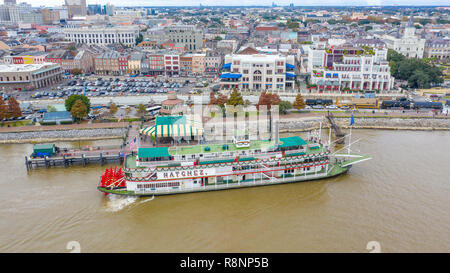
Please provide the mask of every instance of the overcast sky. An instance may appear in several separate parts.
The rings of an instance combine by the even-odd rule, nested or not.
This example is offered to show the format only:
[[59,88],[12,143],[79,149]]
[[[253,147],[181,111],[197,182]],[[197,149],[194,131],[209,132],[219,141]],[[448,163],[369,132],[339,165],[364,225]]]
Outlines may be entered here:
[[[449,0],[87,0],[87,4],[103,4],[110,3],[116,6],[173,6],[188,5],[197,6],[200,4],[207,6],[218,5],[271,5],[273,1],[278,5],[287,5],[291,3],[300,6],[313,5],[322,6],[357,5],[391,5],[395,4],[400,5],[449,5]],[[39,6],[43,5],[48,6],[59,6],[63,4],[65,0],[17,0],[17,2],[26,2],[31,4],[34,6]]]

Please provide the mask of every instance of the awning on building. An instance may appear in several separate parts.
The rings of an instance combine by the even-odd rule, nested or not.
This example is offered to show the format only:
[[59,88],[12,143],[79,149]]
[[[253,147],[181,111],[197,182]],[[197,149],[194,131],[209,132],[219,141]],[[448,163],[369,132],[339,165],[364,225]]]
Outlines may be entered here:
[[295,66],[291,64],[286,63],[286,68],[289,69],[295,69]]
[[295,78],[295,74],[290,73],[286,73],[286,77]]
[[234,74],[230,73],[227,73],[220,75],[220,78],[227,78],[234,79],[241,78],[242,76],[242,74]]
[[231,67],[231,63],[227,63],[223,65],[222,68],[223,69],[230,69]]

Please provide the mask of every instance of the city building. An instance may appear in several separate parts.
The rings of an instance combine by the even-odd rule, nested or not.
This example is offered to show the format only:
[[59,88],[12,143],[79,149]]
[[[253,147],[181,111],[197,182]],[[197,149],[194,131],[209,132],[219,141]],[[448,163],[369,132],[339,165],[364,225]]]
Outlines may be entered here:
[[174,51],[175,52],[168,52],[164,54],[164,58],[165,74],[168,75],[179,75],[180,71],[180,56],[178,52]]
[[160,43],[167,41],[171,41],[177,43],[183,44],[187,51],[193,51],[200,50],[203,46],[203,35],[202,31],[191,25],[176,25],[174,26],[170,26],[165,29],[164,37],[160,37],[165,40]]
[[[344,46],[321,49],[316,48],[309,51],[308,64],[310,75],[310,84],[314,86],[315,90],[319,92],[330,92],[351,91],[355,90],[360,91],[390,91],[394,86],[394,78],[391,76],[389,62],[386,60],[387,56],[387,49],[382,47],[378,48],[359,48],[348,45]],[[323,56],[318,56],[321,50]],[[318,60],[323,60],[321,65]]]
[[218,52],[212,51],[207,51],[206,54],[204,61],[205,65],[205,73],[208,74],[215,74],[219,72],[222,64],[222,54],[221,56]]
[[0,90],[29,90],[48,86],[52,86],[58,83],[62,78],[62,71],[60,65],[51,63],[44,63],[40,64],[4,64],[0,65]]
[[84,27],[68,28],[64,29],[65,38],[70,41],[82,44],[104,45],[113,44],[121,44],[131,47],[135,45],[136,38],[139,34],[139,30],[138,26],[119,26],[115,27],[91,27],[93,28]]
[[195,75],[203,75],[205,71],[205,60],[206,54],[202,53],[204,54],[192,54],[192,73]]
[[41,9],[42,18],[43,24],[55,24],[59,23],[60,19],[60,12],[56,10],[51,10],[47,8],[43,9]]
[[144,58],[144,54],[143,54],[139,52],[134,52],[136,53],[132,53],[129,59],[128,64],[128,68],[131,74],[139,74],[141,71],[141,66],[142,61]]
[[388,48],[392,49],[405,56],[409,58],[423,58],[425,45],[426,40],[415,34],[415,30],[413,17],[411,16],[407,25],[404,30],[403,36],[389,35],[383,35],[382,38],[386,44]]
[[430,39],[432,40],[428,40],[425,44],[425,48],[424,57],[429,58],[436,58],[437,61],[444,63],[449,63],[450,61],[450,39]]
[[172,91],[168,92],[168,97],[167,99],[162,101],[161,104],[161,108],[160,113],[163,115],[171,115],[169,116],[178,115],[182,115],[183,113],[184,105],[184,101],[181,99],[177,98],[176,92]]
[[[287,56],[271,54],[260,54],[254,53],[255,49],[247,48],[239,53],[225,56],[224,63],[220,77],[220,89],[230,90],[234,88],[241,90],[280,92],[293,91],[295,86],[295,73],[294,56]],[[252,54],[245,54],[248,53],[252,52]]]
[[181,56],[180,57],[180,74],[185,76],[192,75],[192,53],[188,53]]
[[164,55],[163,53],[152,53],[148,55],[149,65],[149,74],[152,75],[156,76],[157,75],[163,75],[165,70]]
[[17,5],[7,4],[5,2],[5,5],[0,5],[0,24],[18,24],[21,20],[19,8]]
[[67,7],[70,19],[76,16],[86,16],[87,14],[87,9],[86,0],[65,0],[65,6]]

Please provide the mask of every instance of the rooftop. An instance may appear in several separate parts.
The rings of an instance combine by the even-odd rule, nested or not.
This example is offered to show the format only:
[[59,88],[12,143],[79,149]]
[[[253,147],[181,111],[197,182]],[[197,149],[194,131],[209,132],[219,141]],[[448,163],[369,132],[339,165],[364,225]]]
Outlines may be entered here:
[[0,64],[0,72],[30,72],[35,71],[41,69],[47,68],[52,66],[56,66],[56,64],[50,63],[43,63],[41,64]]

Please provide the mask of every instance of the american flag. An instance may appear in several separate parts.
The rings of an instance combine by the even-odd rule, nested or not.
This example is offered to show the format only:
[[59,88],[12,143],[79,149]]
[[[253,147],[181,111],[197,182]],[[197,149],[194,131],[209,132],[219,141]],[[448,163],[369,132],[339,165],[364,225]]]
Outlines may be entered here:
[[130,144],[130,150],[134,150],[136,146],[137,137],[136,139],[136,136]]

